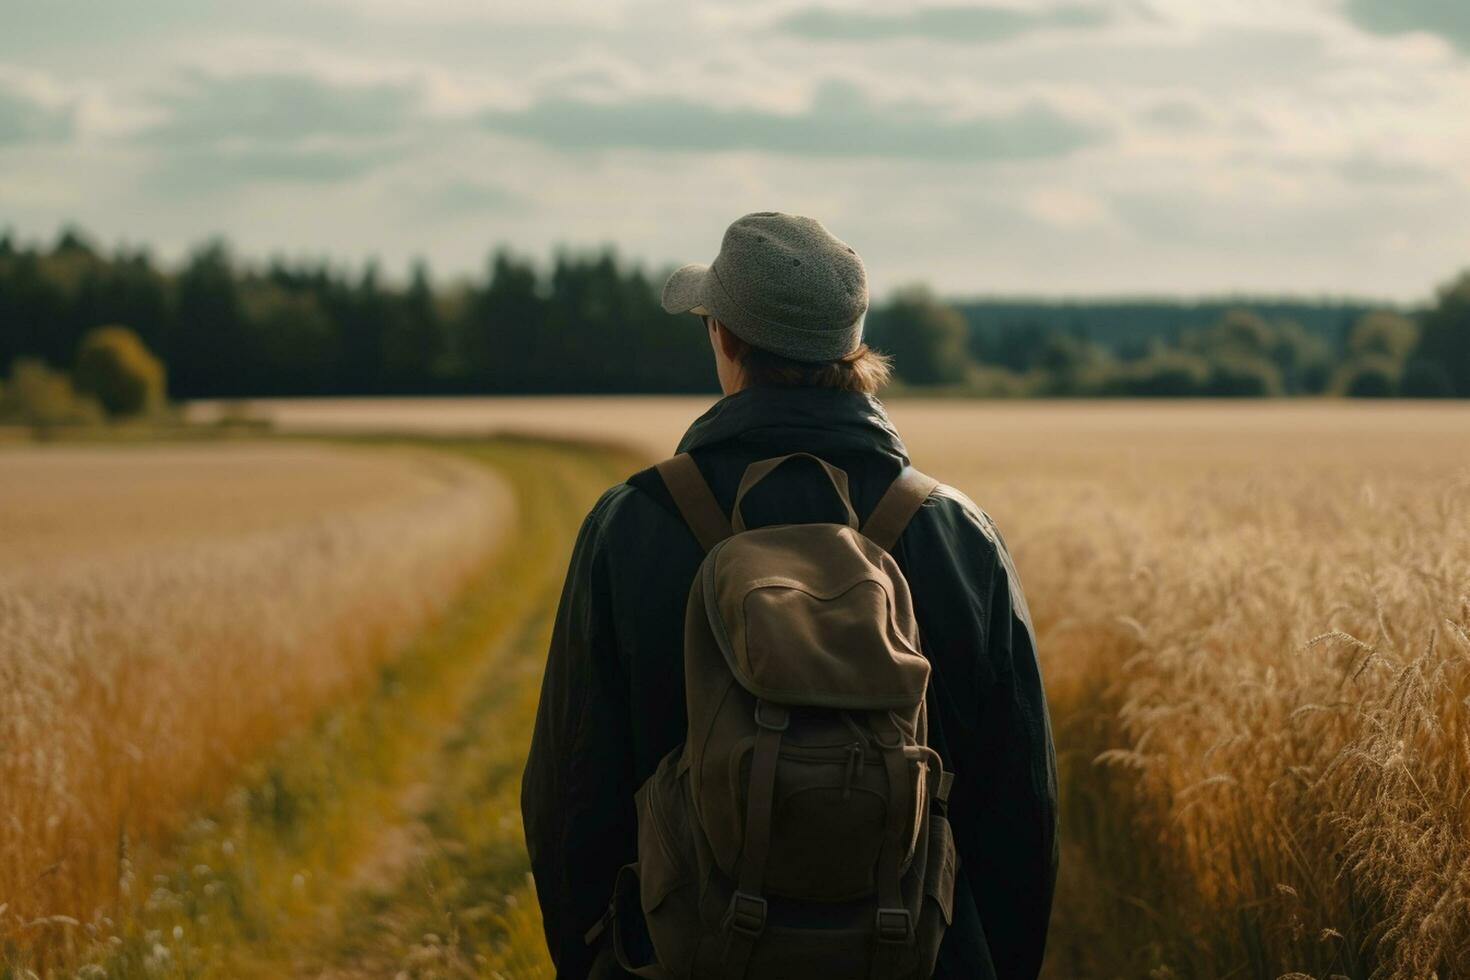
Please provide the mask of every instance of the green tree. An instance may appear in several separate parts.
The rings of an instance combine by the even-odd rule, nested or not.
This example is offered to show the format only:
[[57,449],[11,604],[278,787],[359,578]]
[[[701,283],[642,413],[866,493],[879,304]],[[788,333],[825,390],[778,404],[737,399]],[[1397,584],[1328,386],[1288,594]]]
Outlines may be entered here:
[[1075,334],[1053,331],[1044,340],[1038,354],[1034,368],[1039,376],[1037,390],[1039,394],[1062,397],[1073,397],[1094,394],[1104,390],[1114,371],[1113,361],[1109,354],[1093,342]]
[[1409,318],[1390,311],[1374,311],[1365,315],[1357,322],[1349,336],[1347,346],[1350,355],[1361,357],[1376,356],[1403,363],[1417,347],[1420,336],[1419,327]]
[[895,371],[899,378],[912,385],[958,384],[964,381],[972,363],[967,350],[968,327],[964,317],[954,308],[940,301],[925,287],[911,286],[898,290],[888,304],[871,312],[866,327],[867,339],[871,345],[893,357]]
[[426,386],[434,380],[446,353],[444,330],[432,290],[427,264],[418,260],[413,266],[409,288],[391,307],[391,314],[385,327],[382,342],[385,376],[394,390],[404,391]]
[[252,391],[262,394],[296,395],[324,390],[333,383],[340,360],[340,337],[335,324],[322,309],[318,294],[311,290],[294,289],[273,280],[253,279],[241,284],[238,294],[238,307],[242,323],[247,325],[245,349],[237,353],[243,373],[249,375]]
[[1211,373],[1205,393],[1216,397],[1275,397],[1284,393],[1280,369],[1273,363],[1264,359],[1233,355],[1225,355],[1211,362]]
[[1411,359],[1405,367],[1399,386],[1399,392],[1403,397],[1424,398],[1441,398],[1453,396],[1453,389],[1449,377],[1442,364],[1422,358],[1415,357]]
[[1275,329],[1255,312],[1245,309],[1236,309],[1225,312],[1207,335],[1208,345],[1222,355],[1227,355],[1239,359],[1270,359],[1276,346],[1277,336]]
[[1323,337],[1307,330],[1294,320],[1282,320],[1275,323],[1276,334],[1271,356],[1280,371],[1285,392],[1295,394],[1317,394],[1326,390],[1331,380],[1334,359],[1331,347]]
[[1436,365],[1442,370],[1449,387],[1449,393],[1461,397],[1470,397],[1470,269],[1439,290],[1437,305],[1423,317],[1421,337],[1413,358]]
[[1215,323],[1205,330],[1185,337],[1184,348],[1206,358],[1210,365],[1210,376],[1202,394],[1219,397],[1255,397],[1276,396],[1285,393],[1284,373],[1278,361],[1279,336],[1277,330],[1254,312],[1242,309],[1226,311]]
[[1211,364],[1198,354],[1158,345],[1143,359],[1122,366],[1109,378],[1104,387],[1105,393],[1130,397],[1148,397],[1181,398],[1198,396],[1208,388],[1211,375]]
[[488,393],[510,390],[527,390],[525,376],[533,372],[539,362],[542,327],[545,319],[545,303],[539,293],[539,284],[535,266],[500,248],[493,257],[488,281],[483,289],[475,289],[469,297],[459,327],[460,353],[472,382],[480,391]]
[[1390,398],[1398,393],[1403,366],[1400,362],[1380,352],[1356,356],[1344,365],[1337,386],[1343,396],[1361,398]]
[[1406,362],[1419,343],[1419,327],[1410,319],[1392,311],[1378,310],[1363,315],[1354,325],[1347,338],[1345,358],[1338,367],[1332,387],[1337,393],[1350,397],[1391,397],[1399,393]]
[[239,280],[226,245],[214,240],[191,255],[176,281],[176,335],[168,347],[169,365],[176,393],[183,397],[206,396],[233,396],[250,394],[250,378],[241,372],[240,351],[249,349],[248,328],[240,309]]
[[12,364],[10,377],[0,398],[0,417],[30,426],[38,437],[45,437],[58,425],[95,422],[100,418],[100,411],[93,401],[78,397],[69,379],[62,373],[51,369],[41,360],[30,358],[19,358]]
[[75,376],[78,389],[96,398],[109,417],[139,416],[162,405],[165,392],[164,371],[161,362],[149,352],[135,333],[126,327],[111,325],[94,329],[84,337],[78,352]]

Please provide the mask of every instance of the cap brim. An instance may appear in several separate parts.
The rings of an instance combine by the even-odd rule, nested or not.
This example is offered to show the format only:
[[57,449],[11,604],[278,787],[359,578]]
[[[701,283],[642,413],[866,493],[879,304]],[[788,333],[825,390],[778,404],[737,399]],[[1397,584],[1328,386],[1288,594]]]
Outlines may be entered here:
[[711,267],[705,264],[691,263],[680,268],[671,275],[663,288],[661,300],[663,309],[669,314],[690,313],[707,313],[703,305],[705,290],[705,283]]

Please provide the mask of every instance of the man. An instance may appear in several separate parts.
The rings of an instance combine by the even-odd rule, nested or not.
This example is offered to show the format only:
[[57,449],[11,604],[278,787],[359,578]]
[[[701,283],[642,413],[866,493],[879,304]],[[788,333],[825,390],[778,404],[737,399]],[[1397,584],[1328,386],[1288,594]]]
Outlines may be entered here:
[[[525,830],[551,954],[560,978],[623,977],[600,942],[583,941],[608,904],[619,867],[636,859],[634,793],[664,756],[686,739],[682,635],[688,591],[704,553],[657,472],[649,468],[603,494],[581,528],[558,611],[522,793]],[[924,649],[931,665],[930,742],[955,776],[949,811],[960,859],[951,926],[945,934],[935,977],[1033,979],[1040,969],[1057,864],[1055,762],[1029,614],[1005,546],[991,519],[960,492],[941,485],[924,501],[892,551],[910,586]],[[846,471],[856,513],[865,517],[908,461],[904,445],[873,393],[888,379],[887,360],[861,342],[868,297],[864,267],[855,252],[811,218],[768,212],[745,215],[730,226],[712,266],[688,265],[673,273],[662,294],[665,310],[702,316],[725,397],[691,425],[677,450],[690,453],[728,515],[743,471],[753,461],[796,452],[810,453]],[[835,520],[831,490],[815,466],[783,466],[751,492],[742,508],[749,526]]]

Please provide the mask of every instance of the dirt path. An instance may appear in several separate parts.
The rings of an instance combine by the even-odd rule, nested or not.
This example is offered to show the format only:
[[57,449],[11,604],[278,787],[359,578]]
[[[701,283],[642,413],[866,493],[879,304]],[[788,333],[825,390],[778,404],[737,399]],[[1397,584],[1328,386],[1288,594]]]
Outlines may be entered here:
[[523,522],[501,563],[516,574],[487,581],[481,600],[513,609],[489,635],[479,637],[480,652],[468,677],[455,681],[460,693],[432,723],[436,734],[403,770],[407,778],[397,787],[393,814],[360,849],[363,857],[345,872],[329,927],[290,956],[291,974],[326,978],[389,977],[549,976],[523,850],[518,807],[519,779],[529,736],[550,623],[572,539],[595,494],[627,473],[627,464],[589,450],[543,450],[518,446],[511,455],[491,461],[517,489]]
[[244,763],[236,786],[185,820],[161,850],[120,835],[117,899],[90,921],[58,917],[44,957],[19,960],[0,949],[0,976],[147,978],[151,980],[305,977],[346,978],[550,977],[519,819],[519,781],[528,747],[552,616],[579,523],[600,492],[643,464],[638,459],[607,449],[520,439],[416,443],[420,451],[442,454],[446,465],[488,467],[500,478],[486,483],[496,493],[514,492],[517,519],[467,590],[388,664],[261,758]]

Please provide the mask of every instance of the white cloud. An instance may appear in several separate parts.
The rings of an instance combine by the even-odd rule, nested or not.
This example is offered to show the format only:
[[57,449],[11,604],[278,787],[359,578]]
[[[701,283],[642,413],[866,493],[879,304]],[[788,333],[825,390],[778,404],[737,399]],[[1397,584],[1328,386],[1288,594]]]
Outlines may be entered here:
[[794,114],[751,108],[722,108],[675,96],[594,101],[562,98],[539,99],[521,110],[491,110],[482,117],[486,127],[572,151],[633,148],[683,155],[749,149],[782,156],[813,156],[838,159],[880,157],[976,163],[995,160],[1043,158],[1067,154],[1104,138],[1098,128],[1068,117],[1042,104],[1027,104],[1003,114],[963,118],[942,117],[925,105],[910,102],[876,105],[867,94],[849,83],[833,81],[819,85],[809,105]]
[[1470,60],[1460,46],[1461,0],[1409,0],[1391,15],[1356,0],[1241,0],[1223,5],[1184,0],[941,0],[902,8],[877,0],[776,0],[689,5],[681,0],[425,0],[264,0],[225,7],[164,0],[123,13],[105,0],[77,0],[83,11],[37,3],[11,15],[0,47],[0,201],[20,231],[50,236],[62,222],[79,221],[103,237],[155,242],[169,255],[212,232],[228,234],[245,253],[285,249],[399,261],[423,252],[445,273],[477,270],[496,241],[544,254],[556,243],[612,243],[655,264],[710,256],[726,223],[744,211],[773,207],[816,214],[863,251],[878,289],[921,276],[951,292],[1276,290],[1351,291],[1412,298],[1470,259]]
[[1422,34],[1435,37],[1463,53],[1470,54],[1470,8],[1460,0],[1395,0],[1391,4],[1372,0],[1345,0],[1344,10],[1352,20],[1366,30],[1385,35]]
[[0,146],[8,145],[58,142],[68,140],[74,132],[75,103],[44,75],[0,69]]

